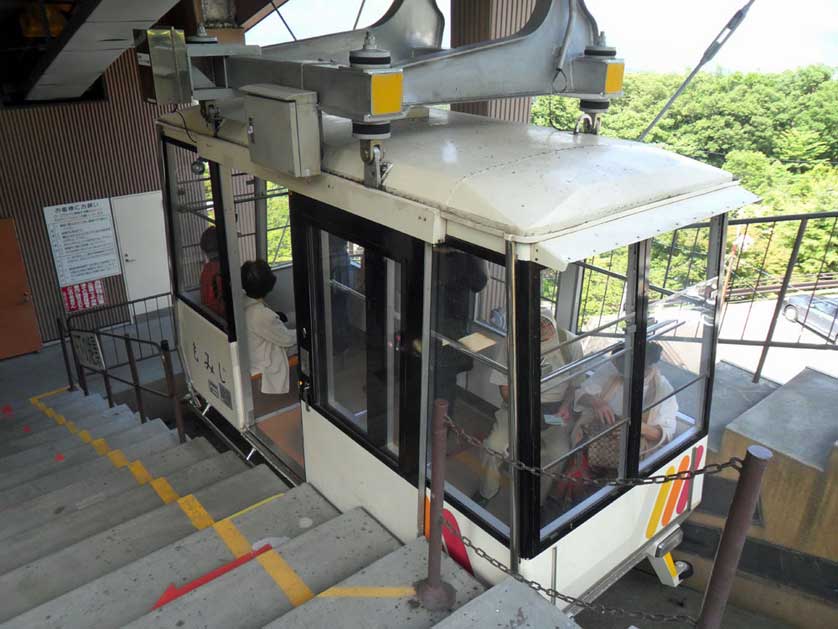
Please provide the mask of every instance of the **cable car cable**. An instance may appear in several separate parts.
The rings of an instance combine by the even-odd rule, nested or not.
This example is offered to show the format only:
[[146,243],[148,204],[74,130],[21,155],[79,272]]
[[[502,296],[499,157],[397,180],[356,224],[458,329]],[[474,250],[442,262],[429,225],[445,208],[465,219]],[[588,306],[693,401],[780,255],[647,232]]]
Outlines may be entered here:
[[360,6],[357,13],[353,26],[352,30],[356,30],[358,26],[360,19],[362,13],[365,5],[366,0],[361,0]]
[[269,0],[279,18],[282,22],[294,41],[297,41],[297,38],[293,32],[285,19],[282,15],[274,0]]
[[711,61],[743,21],[755,0],[750,0],[735,13],[721,30],[710,45],[705,51],[699,62],[644,131],[638,136],[637,140],[643,142],[647,136],[668,111],[675,101],[683,92],[704,65]]

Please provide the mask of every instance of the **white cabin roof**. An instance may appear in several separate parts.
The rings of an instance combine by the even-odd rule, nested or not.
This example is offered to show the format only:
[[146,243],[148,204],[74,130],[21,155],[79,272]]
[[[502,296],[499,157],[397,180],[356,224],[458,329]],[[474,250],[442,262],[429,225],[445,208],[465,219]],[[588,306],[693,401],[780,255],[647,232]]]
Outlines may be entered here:
[[[407,118],[394,123],[392,137],[384,142],[386,160],[394,164],[385,184],[386,191],[421,202],[474,225],[539,242],[586,225],[592,225],[647,209],[656,216],[668,210],[649,207],[699,196],[736,185],[730,173],[651,145],[600,136],[562,132],[548,128],[498,121],[484,117],[430,108],[428,117]],[[351,122],[334,118],[324,121],[325,146],[323,170],[362,181],[363,169],[358,154],[358,141],[351,138]],[[739,206],[757,199],[745,191],[736,195],[726,194],[724,208],[708,208],[702,219],[728,210],[730,202],[740,198]]]
[[[486,234],[532,245],[530,258],[546,266],[563,269],[567,263],[695,223],[756,201],[757,197],[738,186],[730,173],[649,144],[591,135],[580,134],[432,108],[393,123],[392,137],[384,141],[385,159],[394,165],[384,184],[385,192],[415,201],[438,212],[440,217]],[[324,152],[321,170],[344,179],[363,182],[363,166],[359,154],[359,141],[352,137],[350,120],[323,115]],[[248,146],[244,124],[224,124],[217,138]],[[188,112],[191,131],[207,135],[207,128],[194,111]],[[174,114],[166,117],[167,123],[182,126]]]

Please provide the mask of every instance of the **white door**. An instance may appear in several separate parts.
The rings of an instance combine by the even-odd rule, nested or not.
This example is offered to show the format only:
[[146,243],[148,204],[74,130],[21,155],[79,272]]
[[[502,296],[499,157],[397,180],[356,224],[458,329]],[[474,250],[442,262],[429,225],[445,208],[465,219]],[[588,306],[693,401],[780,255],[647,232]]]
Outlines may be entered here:
[[[171,292],[162,197],[160,190],[146,193],[112,198],[111,200],[128,299],[132,301]],[[136,304],[134,315],[142,314],[167,306],[169,302],[161,299]]]

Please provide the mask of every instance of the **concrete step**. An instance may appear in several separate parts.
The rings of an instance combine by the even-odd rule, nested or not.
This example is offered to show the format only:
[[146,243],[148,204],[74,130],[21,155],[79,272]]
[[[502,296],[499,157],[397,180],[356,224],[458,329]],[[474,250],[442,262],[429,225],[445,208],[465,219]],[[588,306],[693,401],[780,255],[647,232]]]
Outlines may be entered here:
[[[58,454],[63,454],[67,450],[77,447],[79,443],[85,444],[81,429],[75,433],[65,429],[66,436],[23,450],[19,450],[11,454],[0,457],[0,473],[7,473],[12,470],[43,458],[50,458]],[[109,418],[105,421],[91,427],[87,432],[92,440],[124,432],[141,424],[132,417],[127,419],[119,418]]]
[[[58,469],[39,477],[29,479],[15,486],[0,491],[0,512],[7,507],[18,504],[71,485],[80,481],[112,473],[115,467],[110,458],[96,455],[95,459],[66,467],[55,465]],[[133,461],[177,447],[179,443],[176,435],[173,431],[154,436],[121,449],[127,461]],[[0,519],[4,516],[0,513]]]
[[[136,489],[140,480],[144,481],[141,471],[134,466],[134,471],[128,466],[117,468],[112,465],[111,470],[25,502],[19,503],[4,510],[0,519],[0,540],[22,531],[35,529],[55,519],[63,518],[127,491]],[[219,452],[202,438],[146,457],[140,462],[151,478],[170,475],[204,460],[217,456]]]
[[[140,627],[172,627],[176,625],[186,627],[223,628],[236,627],[240,629],[259,627],[299,605],[306,603],[313,596],[398,547],[398,541],[362,509],[354,509],[268,552],[213,580],[127,625],[133,629]],[[361,626],[339,623],[330,626]]]
[[[148,613],[170,584],[181,587],[229,563],[236,557],[220,535],[225,529],[210,527],[197,532],[29,611],[11,621],[9,626],[55,629],[89,628],[106,629],[120,627]],[[291,539],[338,516],[338,512],[311,485],[303,485],[229,520],[247,542],[244,551],[266,538]]]
[[[18,467],[13,470],[0,473],[0,490],[17,487],[34,479],[83,463],[89,462],[100,457],[99,453],[90,445],[78,440],[78,444],[61,453],[61,457],[51,456],[43,457],[39,460],[32,459],[25,467]],[[151,438],[165,435],[169,438],[174,446],[178,441],[175,431],[170,431],[162,420],[156,419],[119,433],[107,437],[106,442],[111,449],[124,449]]]
[[92,394],[88,396],[75,396],[57,400],[45,400],[41,402],[46,408],[51,409],[57,414],[66,415],[77,415],[107,408],[109,406],[107,400],[96,394]]
[[3,415],[2,426],[12,426],[39,419],[50,417],[46,411],[51,411],[55,414],[77,414],[77,411],[85,411],[85,409],[102,410],[109,408],[107,402],[97,395],[86,397],[81,394],[66,398],[63,402],[53,407],[45,405],[43,410],[39,407],[31,404],[11,415]]
[[[54,418],[39,413],[39,416],[29,420],[12,423],[0,427],[0,441],[4,446],[9,445],[18,440],[32,438],[39,435],[43,432],[53,430],[61,426]],[[118,416],[131,411],[127,405],[122,404],[111,408],[107,408],[100,412],[79,418],[75,417],[68,418],[76,423],[89,417]]]
[[[196,492],[192,497],[162,507],[90,537],[6,574],[0,575],[0,622],[5,621],[130,563],[206,527],[210,519],[216,521],[232,515],[267,498],[288,490],[287,486],[265,466],[258,466]],[[201,518],[196,505],[202,506],[210,518]],[[130,591],[111,592],[115,596],[132,596]],[[194,521],[187,515],[187,511],[193,514]],[[169,584],[160,584],[163,589]],[[13,622],[10,626],[20,626]]]
[[[167,500],[177,499],[174,495],[167,496],[160,490],[159,483],[153,481],[35,528],[6,537],[0,545],[0,574],[4,573],[48,555],[91,536],[156,509]],[[239,473],[245,468],[245,464],[231,451],[199,462],[169,476],[165,479],[178,496],[186,495]]]
[[[425,538],[418,538],[339,583],[329,592],[324,593],[267,625],[272,629],[315,629],[344,626],[374,628],[425,629],[449,616],[450,610],[431,612],[420,605],[413,590],[413,584],[427,577],[427,560],[428,546]],[[457,590],[454,609],[458,609],[485,591],[481,584],[443,553],[442,560],[442,577]],[[369,592],[376,592],[378,588],[401,588],[391,596],[370,596]]]
[[451,615],[434,626],[438,629],[483,629],[489,627],[512,627],[524,629],[579,629],[579,625],[547,600],[527,586],[510,577],[455,611]]
[[838,379],[816,370],[807,367],[778,389],[730,423],[727,429],[749,440],[765,446],[821,473],[827,470],[832,452],[838,439],[838,422],[835,417],[838,406]]
[[[56,424],[51,428],[28,434],[20,435],[13,439],[5,440],[0,446],[0,459],[15,453],[52,442],[58,441],[72,434],[66,424],[62,425]],[[138,424],[140,419],[126,405],[117,410],[117,408],[109,409],[101,414],[87,416],[78,420],[73,420],[73,425],[79,430],[87,430],[92,433],[93,429],[103,424],[121,420],[126,420]]]

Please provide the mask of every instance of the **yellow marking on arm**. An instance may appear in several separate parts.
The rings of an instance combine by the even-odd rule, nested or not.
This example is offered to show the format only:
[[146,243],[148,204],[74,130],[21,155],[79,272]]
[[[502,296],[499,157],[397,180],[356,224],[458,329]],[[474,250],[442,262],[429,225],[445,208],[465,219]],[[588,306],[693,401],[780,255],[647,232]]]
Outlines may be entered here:
[[143,485],[151,481],[151,476],[140,460],[132,461],[128,466],[130,472],[131,472],[138,484]]
[[318,597],[351,598],[396,598],[411,597],[415,595],[415,588],[411,586],[379,587],[372,586],[359,586],[355,587],[332,587],[319,594]]
[[152,487],[157,493],[164,504],[169,504],[178,500],[179,496],[166,479],[162,477],[151,479],[150,483]]
[[278,493],[253,504],[248,507],[237,512],[223,519],[225,520],[232,520],[247,513],[284,495],[284,493]]
[[104,438],[99,438],[91,442],[91,446],[94,448],[98,455],[102,456],[106,454],[110,451],[110,447]]
[[236,559],[252,551],[252,547],[250,543],[238,529],[233,522],[228,519],[224,519],[212,525],[218,536],[227,546]]
[[107,453],[107,456],[113,465],[117,468],[122,468],[128,465],[129,463],[125,454],[121,450],[117,449],[118,450],[113,450]]
[[84,443],[89,443],[93,440],[90,434],[87,430],[83,430],[76,434]]
[[670,574],[673,578],[677,578],[677,569],[674,563],[671,553],[667,553],[663,558],[665,564]]
[[257,560],[263,568],[283,592],[293,606],[297,607],[312,599],[315,595],[294,570],[281,556],[275,549],[257,556]]
[[214,524],[214,520],[194,495],[190,494],[179,499],[178,504],[181,509],[190,520],[194,527],[198,530],[202,530],[211,526]]

